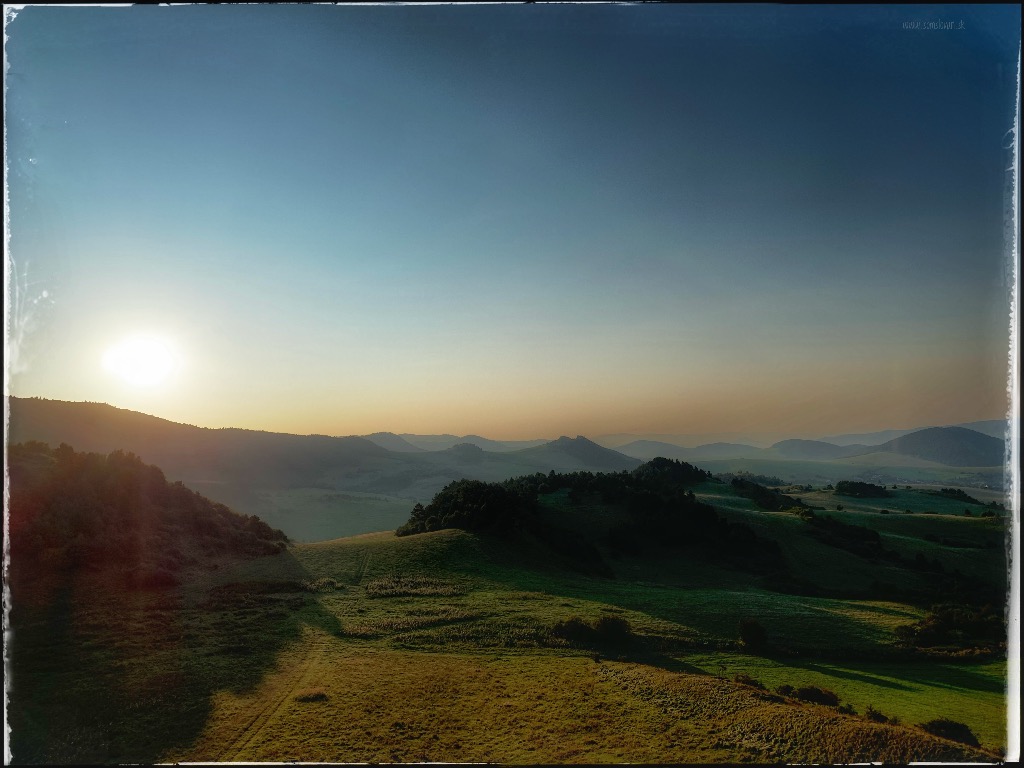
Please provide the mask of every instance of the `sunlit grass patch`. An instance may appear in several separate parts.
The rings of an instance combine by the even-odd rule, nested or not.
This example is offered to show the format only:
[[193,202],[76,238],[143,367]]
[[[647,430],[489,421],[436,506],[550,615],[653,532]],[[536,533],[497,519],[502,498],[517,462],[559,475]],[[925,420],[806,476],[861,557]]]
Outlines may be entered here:
[[1004,745],[1006,736],[1006,716],[1004,687],[1006,660],[941,664],[929,661],[836,663],[810,660],[759,657],[733,653],[695,653],[680,657],[688,667],[716,676],[747,676],[757,679],[770,690],[777,691],[781,685],[794,688],[814,686],[835,691],[843,703],[853,707],[858,714],[868,717],[869,708],[906,724],[946,717],[965,722],[978,737],[983,747],[994,749]]
[[465,594],[467,590],[463,585],[438,579],[413,576],[386,576],[386,577],[374,579],[366,583],[365,588],[367,597],[402,597],[413,596],[417,597],[434,596],[451,597]]
[[329,577],[320,577],[320,578],[305,580],[301,582],[302,588],[308,592],[321,593],[330,592],[345,588],[337,580]]

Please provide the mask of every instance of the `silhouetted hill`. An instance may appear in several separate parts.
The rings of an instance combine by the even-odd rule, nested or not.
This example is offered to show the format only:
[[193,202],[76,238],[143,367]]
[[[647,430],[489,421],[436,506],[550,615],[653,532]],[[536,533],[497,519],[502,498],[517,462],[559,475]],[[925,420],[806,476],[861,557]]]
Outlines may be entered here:
[[582,436],[574,438],[564,436],[540,446],[515,452],[513,456],[550,467],[556,470],[565,468],[613,471],[627,469],[633,469],[641,465],[641,461],[614,450],[605,448]]
[[771,446],[769,451],[784,458],[795,459],[826,460],[841,458],[868,451],[868,446],[860,445],[840,446],[820,441],[791,439],[778,442]]
[[362,437],[387,450],[398,452],[421,452],[423,449],[410,443],[394,433],[388,432],[376,432]]
[[475,435],[458,436],[449,434],[433,435],[419,435],[404,433],[399,436],[408,443],[427,451],[438,451],[447,450],[461,443],[469,443],[489,452],[509,452],[537,446],[549,441],[545,439],[510,441],[495,440]]
[[960,427],[936,427],[915,432],[889,441],[870,450],[899,453],[958,467],[982,467],[1001,466],[1004,461],[1004,441],[972,430]]
[[[891,429],[867,433],[852,433],[819,437],[820,441],[842,446],[858,444],[869,446],[875,446],[921,430],[934,428],[929,426],[922,426],[909,429]],[[997,419],[947,425],[968,429],[1003,440],[1007,424],[1006,419]]]
[[987,420],[949,425],[967,429],[1004,441],[1008,423],[1006,419],[998,419],[996,420]]
[[170,477],[188,482],[227,482],[258,486],[300,487],[318,482],[324,471],[342,465],[352,470],[373,468],[395,455],[368,440],[358,437],[305,436],[238,429],[209,429],[175,423],[156,417],[97,403],[80,403],[10,397],[9,442],[36,440],[53,445],[67,443],[77,450],[107,453],[116,450],[132,451],[146,461],[160,466]]

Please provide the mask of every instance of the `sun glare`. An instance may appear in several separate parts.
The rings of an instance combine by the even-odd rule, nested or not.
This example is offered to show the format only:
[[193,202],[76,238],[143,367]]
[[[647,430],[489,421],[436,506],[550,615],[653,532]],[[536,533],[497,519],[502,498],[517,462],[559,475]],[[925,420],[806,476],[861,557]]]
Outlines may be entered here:
[[160,384],[167,380],[178,366],[177,358],[169,345],[163,340],[155,337],[139,335],[125,339],[108,349],[103,358],[103,367],[127,383],[139,387],[152,387]]

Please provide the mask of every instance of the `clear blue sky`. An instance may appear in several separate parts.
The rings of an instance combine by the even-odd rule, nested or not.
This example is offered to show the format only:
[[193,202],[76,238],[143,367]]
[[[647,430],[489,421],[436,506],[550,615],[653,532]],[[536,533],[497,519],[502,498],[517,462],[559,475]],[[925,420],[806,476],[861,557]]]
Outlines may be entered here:
[[[507,438],[624,432],[782,431],[809,435],[1002,417],[1005,411],[1008,310],[1003,251],[1004,135],[1012,125],[1020,24],[1020,7],[566,6],[237,6],[26,8],[6,26],[11,278],[19,288],[8,337],[16,357],[8,383],[11,394],[106,402],[190,423],[338,434],[379,431],[475,433]],[[106,348],[137,331],[155,334],[172,346],[180,367],[160,386],[143,389],[117,379],[100,364]],[[954,29],[905,29],[904,22],[952,22]]]

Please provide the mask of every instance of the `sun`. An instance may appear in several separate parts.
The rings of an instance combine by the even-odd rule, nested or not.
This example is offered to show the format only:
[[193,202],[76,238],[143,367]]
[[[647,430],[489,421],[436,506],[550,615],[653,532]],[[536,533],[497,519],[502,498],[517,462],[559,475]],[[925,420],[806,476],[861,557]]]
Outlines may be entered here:
[[164,340],[157,337],[145,335],[137,335],[124,339],[108,349],[103,356],[103,367],[127,383],[137,387],[154,387],[167,381],[178,367],[178,360],[171,346]]

